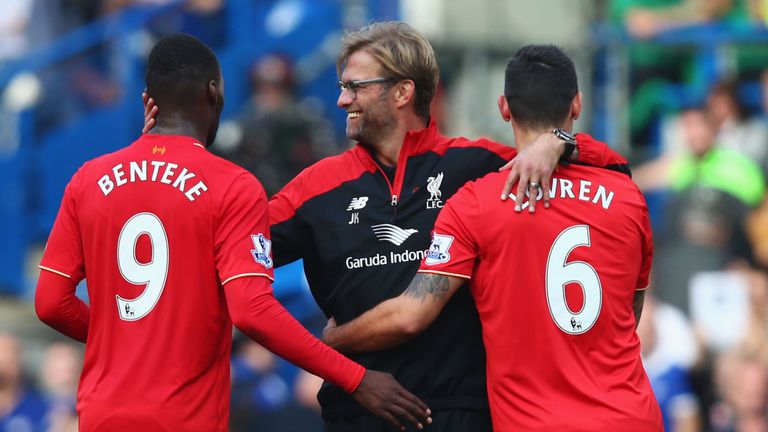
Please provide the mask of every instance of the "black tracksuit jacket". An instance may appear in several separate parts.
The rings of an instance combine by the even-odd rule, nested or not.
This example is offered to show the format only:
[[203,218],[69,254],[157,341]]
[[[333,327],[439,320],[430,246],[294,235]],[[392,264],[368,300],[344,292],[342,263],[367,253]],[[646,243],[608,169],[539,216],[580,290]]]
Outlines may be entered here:
[[[306,169],[270,200],[270,221],[275,265],[279,266],[303,258],[305,271],[315,300],[328,317],[333,316],[338,324],[346,323],[383,301],[401,294],[414,276],[429,245],[431,232],[440,208],[463,185],[499,168],[516,154],[514,148],[483,139],[450,138],[440,135],[433,121],[427,128],[407,133],[393,179],[389,179],[368,150],[359,144],[339,155],[327,158]],[[425,401],[432,410],[488,410],[485,375],[485,356],[479,319],[469,289],[460,289],[429,328],[413,340],[392,349],[348,356],[368,368],[392,373],[403,386]],[[319,394],[323,417],[327,419],[363,415],[367,412],[341,389],[325,383]],[[603,144],[584,134],[577,134],[580,162],[627,171],[626,161]]]

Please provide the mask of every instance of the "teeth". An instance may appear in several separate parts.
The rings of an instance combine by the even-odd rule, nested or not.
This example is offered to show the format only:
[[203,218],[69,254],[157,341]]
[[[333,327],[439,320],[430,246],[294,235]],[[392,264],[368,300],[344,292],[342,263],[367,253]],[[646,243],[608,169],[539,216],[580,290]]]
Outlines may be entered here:
[[359,112],[349,112],[348,114],[348,118],[353,119],[351,118],[356,118],[360,117],[361,113]]

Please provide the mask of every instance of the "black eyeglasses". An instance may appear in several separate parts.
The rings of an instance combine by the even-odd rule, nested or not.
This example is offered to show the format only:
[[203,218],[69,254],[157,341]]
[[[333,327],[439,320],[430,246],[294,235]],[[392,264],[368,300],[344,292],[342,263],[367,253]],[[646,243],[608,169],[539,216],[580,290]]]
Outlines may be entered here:
[[396,77],[391,77],[387,78],[380,77],[364,80],[360,80],[338,81],[336,84],[340,91],[344,91],[345,90],[349,92],[353,99],[356,99],[358,90],[366,87],[373,84],[392,82],[400,80],[404,78]]

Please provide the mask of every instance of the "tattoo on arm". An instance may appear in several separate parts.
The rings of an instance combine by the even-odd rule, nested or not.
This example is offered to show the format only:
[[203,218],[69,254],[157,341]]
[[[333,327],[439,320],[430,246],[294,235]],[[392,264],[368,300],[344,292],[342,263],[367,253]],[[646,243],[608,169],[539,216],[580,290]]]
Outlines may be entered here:
[[414,278],[404,293],[411,297],[418,299],[423,303],[428,295],[434,296],[438,298],[442,298],[448,294],[449,288],[449,278],[446,276],[434,274],[422,273],[418,273]]

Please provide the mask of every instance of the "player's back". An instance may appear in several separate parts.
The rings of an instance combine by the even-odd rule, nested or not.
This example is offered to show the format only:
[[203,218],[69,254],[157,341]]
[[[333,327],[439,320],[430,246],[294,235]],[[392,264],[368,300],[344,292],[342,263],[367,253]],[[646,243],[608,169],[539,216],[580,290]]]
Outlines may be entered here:
[[70,183],[80,228],[91,309],[91,316],[84,368],[79,390],[80,421],[91,430],[119,430],[121,422],[123,430],[172,430],[226,430],[229,405],[229,358],[232,328],[221,283],[223,278],[217,234],[222,213],[230,210],[231,194],[237,194],[241,183],[258,183],[247,172],[211,154],[191,137],[145,135],[128,147],[85,164]]
[[484,340],[488,354],[489,393],[496,430],[599,431],[659,431],[660,419],[657,405],[641,363],[639,340],[635,332],[635,320],[632,305],[636,288],[646,288],[652,248],[647,210],[644,199],[632,181],[624,175],[600,169],[569,165],[555,172],[551,184],[551,208],[543,209],[540,201],[536,214],[513,212],[513,202],[501,202],[498,197],[507,173],[493,173],[474,184],[479,209],[476,220],[482,223],[475,231],[480,259],[476,266],[471,285],[483,325]]

